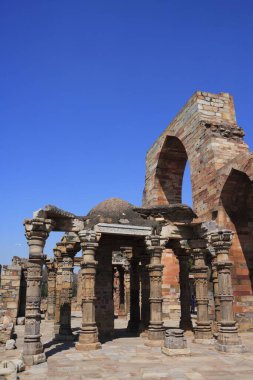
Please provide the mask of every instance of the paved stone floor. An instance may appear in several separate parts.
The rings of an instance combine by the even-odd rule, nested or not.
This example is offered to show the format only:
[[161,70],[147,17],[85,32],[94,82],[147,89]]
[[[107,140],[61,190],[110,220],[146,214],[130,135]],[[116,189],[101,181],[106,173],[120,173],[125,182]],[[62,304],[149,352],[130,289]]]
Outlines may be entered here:
[[[127,336],[125,332],[126,320],[115,320],[117,338],[104,344],[102,350],[87,352],[76,351],[73,343],[53,343],[52,339],[53,333],[53,323],[42,321],[42,328],[43,340],[48,359],[47,363],[31,367],[19,374],[20,380],[81,380],[85,379],[116,380],[130,379],[134,380],[145,379],[159,379],[168,380],[173,379],[206,380],[229,380],[234,379],[253,380],[253,333],[244,333],[240,335],[248,351],[242,354],[219,353],[211,346],[191,343],[192,337],[187,335],[188,346],[191,350],[191,357],[168,357],[161,353],[161,349],[157,347],[148,347],[144,345],[145,338]],[[17,349],[13,351],[0,351],[1,360],[20,356],[24,326],[17,326]],[[74,332],[78,331],[81,321],[80,316],[76,316],[71,319]]]

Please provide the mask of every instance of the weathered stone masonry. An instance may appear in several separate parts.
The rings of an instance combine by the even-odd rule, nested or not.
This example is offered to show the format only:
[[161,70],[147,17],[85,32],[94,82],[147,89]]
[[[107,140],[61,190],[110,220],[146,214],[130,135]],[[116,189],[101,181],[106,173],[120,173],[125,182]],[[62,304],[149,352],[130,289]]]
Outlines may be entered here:
[[[121,199],[113,198],[100,203],[85,216],[78,216],[50,205],[34,213],[33,219],[26,219],[24,224],[29,250],[29,258],[24,270],[5,267],[1,279],[1,306],[5,301],[5,316],[9,313],[15,321],[19,309],[19,297],[26,298],[23,358],[27,365],[37,364],[46,360],[40,336],[42,267],[46,265],[48,273],[48,294],[46,319],[54,319],[55,340],[64,341],[78,339],[75,348],[82,351],[100,349],[103,342],[114,337],[114,317],[128,317],[128,333],[141,334],[147,338],[145,344],[153,346],[163,346],[165,334],[163,323],[163,312],[170,317],[180,317],[179,339],[183,338],[183,330],[194,330],[195,342],[206,344],[215,343],[216,350],[228,352],[243,352],[244,348],[239,337],[237,320],[243,328],[252,326],[253,235],[252,184],[252,158],[243,139],[243,131],[236,125],[232,96],[223,93],[218,95],[196,92],[147,154],[147,170],[143,206],[138,208]],[[80,265],[78,296],[82,314],[82,322],[79,335],[74,335],[71,328],[71,313],[73,274],[73,265]],[[190,207],[181,204],[182,180],[187,159],[190,163],[193,192],[194,212]],[[43,251],[46,240],[52,231],[61,231],[65,234],[54,250],[54,258],[49,260]],[[197,317],[196,326],[193,327],[190,309],[192,292],[196,295]],[[214,304],[213,321],[211,322],[209,313],[210,289]],[[16,304],[9,304],[12,294]],[[74,257],[81,250],[81,258]]]
[[[185,165],[188,159],[191,173],[193,208],[200,220],[215,220],[220,227],[231,229],[234,233],[232,246],[229,254],[231,260],[234,264],[232,271],[232,279],[235,299],[234,310],[241,329],[246,329],[252,327],[253,321],[253,258],[252,254],[253,248],[252,220],[253,216],[252,202],[253,198],[253,157],[243,139],[244,133],[242,129],[237,127],[233,100],[232,96],[226,93],[214,94],[198,91],[190,99],[154,144],[147,154],[146,165],[146,179],[143,200],[143,206],[167,205],[181,202],[182,182]],[[175,261],[166,252],[162,258],[166,268],[175,267]],[[168,282],[164,282],[164,296],[169,296],[170,291]],[[178,268],[173,272],[178,276]],[[169,271],[171,279],[174,273]]]

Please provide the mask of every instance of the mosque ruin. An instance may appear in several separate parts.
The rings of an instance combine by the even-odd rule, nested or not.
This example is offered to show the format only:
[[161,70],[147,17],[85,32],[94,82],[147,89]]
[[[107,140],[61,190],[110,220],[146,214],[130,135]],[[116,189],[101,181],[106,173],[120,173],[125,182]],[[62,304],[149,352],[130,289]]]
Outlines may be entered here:
[[[0,297],[0,308],[2,323],[0,327],[0,344],[10,338],[14,327],[2,320],[8,318],[14,326],[20,320],[25,320],[23,359],[28,366],[46,361],[40,333],[41,311],[41,290],[42,268],[47,268],[48,284],[46,318],[54,321],[55,339],[59,341],[71,341],[78,337],[75,348],[82,351],[99,349],[106,340],[114,338],[114,318],[128,318],[128,330],[142,335],[146,345],[162,346],[165,337],[164,316],[179,320],[179,327],[183,330],[193,330],[196,343],[211,344],[220,352],[243,352],[244,347],[237,331],[253,329],[253,207],[253,157],[243,139],[244,131],[237,126],[232,96],[226,93],[214,94],[198,91],[190,99],[149,150],[146,159],[146,176],[142,207],[136,207],[122,199],[112,198],[97,205],[85,216],[78,216],[49,205],[34,213],[32,219],[26,219],[24,223],[29,252],[28,260],[15,258],[11,266],[3,266],[1,273]],[[82,322],[78,336],[73,334],[71,323],[73,268],[79,266],[77,298],[82,312]],[[187,160],[190,167],[192,188],[193,208],[182,204],[182,182]],[[65,232],[63,238],[56,244],[52,258],[47,258],[43,251],[47,237],[55,231]],[[196,298],[197,321],[193,329],[191,310],[191,296]],[[81,257],[76,256],[81,251]]]

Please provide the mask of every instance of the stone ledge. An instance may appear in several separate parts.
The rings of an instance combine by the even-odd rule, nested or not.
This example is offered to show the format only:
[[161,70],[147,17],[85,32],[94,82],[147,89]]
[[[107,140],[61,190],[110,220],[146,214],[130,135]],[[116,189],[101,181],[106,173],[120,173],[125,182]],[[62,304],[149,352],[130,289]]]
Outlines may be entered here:
[[191,352],[189,348],[179,349],[171,349],[163,346],[161,349],[162,353],[163,353],[168,356],[187,356],[191,355]]
[[244,345],[223,345],[217,342],[216,341],[215,346],[216,350],[223,352],[232,353],[242,353],[246,352],[246,349]]

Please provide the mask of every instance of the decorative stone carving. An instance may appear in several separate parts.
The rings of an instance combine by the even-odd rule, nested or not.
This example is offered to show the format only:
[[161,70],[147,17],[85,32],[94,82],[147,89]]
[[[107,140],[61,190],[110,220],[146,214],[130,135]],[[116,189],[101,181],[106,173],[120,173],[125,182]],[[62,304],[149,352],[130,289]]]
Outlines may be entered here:
[[46,319],[49,320],[54,320],[55,318],[55,314],[56,294],[56,265],[54,260],[50,260],[46,262],[46,263],[48,274],[48,287],[47,306],[47,310]]
[[150,258],[150,263],[147,267],[149,272],[150,286],[150,320],[148,330],[148,337],[149,341],[156,341],[155,344],[162,345],[165,330],[163,326],[162,313],[162,272],[164,267],[161,263],[161,256],[163,248],[160,244],[160,237],[155,235],[150,236],[150,245],[147,246],[147,250],[149,254]]
[[56,296],[55,319],[55,337],[57,340],[64,341],[74,340],[74,336],[71,329],[71,305],[72,293],[73,275],[74,257],[76,253],[80,248],[78,241],[69,236],[64,236],[61,242],[57,243],[54,252],[56,260],[57,265],[56,284]]
[[192,331],[193,329],[191,318],[190,310],[191,300],[190,296],[189,273],[189,268],[190,248],[187,240],[176,241],[173,245],[173,250],[179,262],[179,272],[180,294],[180,304],[181,310],[180,325],[179,323],[180,329],[184,329],[184,331],[188,330]]
[[195,338],[195,342],[202,343],[211,343],[213,342],[212,338],[211,325],[208,314],[208,282],[207,280],[208,268],[205,264],[205,257],[206,241],[198,239],[200,240],[189,240],[189,244],[194,261],[194,265],[192,269],[194,273],[194,281],[196,294],[197,314],[197,319],[196,326],[194,330]]
[[245,133],[243,129],[237,126],[229,124],[224,124],[226,123],[220,124],[210,123],[205,121],[201,121],[200,125],[210,130],[213,135],[216,136],[221,136],[225,138],[241,139],[244,137]]
[[190,349],[187,348],[187,342],[184,336],[184,330],[180,329],[169,329],[171,330],[166,330],[164,342],[164,346],[162,348],[162,352],[165,354],[169,356],[188,355],[190,354]]
[[52,220],[40,218],[29,220],[25,220],[25,229],[29,247],[29,259],[27,271],[27,283],[26,306],[26,317],[24,341],[23,353],[23,357],[25,364],[30,365],[37,363],[39,361],[41,362],[46,360],[42,344],[40,338],[40,325],[41,317],[40,312],[41,290],[42,266],[45,258],[43,252],[44,245],[49,233],[53,228],[54,224]]
[[74,337],[72,333],[71,326],[71,302],[72,294],[73,272],[73,260],[74,252],[71,258],[68,253],[62,254],[61,271],[62,269],[61,278],[60,303],[60,313],[59,330],[59,334],[55,335],[57,340],[65,341],[74,340]]
[[215,257],[212,262],[212,275],[213,291],[214,301],[215,311],[215,315],[214,330],[213,332],[216,339],[218,336],[218,332],[220,327],[221,315],[220,299],[219,290],[218,277],[217,262],[216,257]]
[[95,260],[95,252],[98,246],[99,235],[92,231],[83,230],[79,232],[79,236],[83,253],[83,259],[81,265],[82,293],[82,325],[79,337],[79,340],[76,344],[76,349],[81,351],[92,350],[101,348],[101,344],[98,340],[98,332],[96,323],[95,318],[95,279],[97,262]]
[[229,259],[228,253],[232,243],[232,232],[228,230],[219,230],[208,235],[209,242],[215,250],[217,259],[217,266],[218,278],[219,294],[221,314],[221,318],[216,345],[216,347],[219,351],[230,352],[244,352],[244,347],[238,334],[238,330],[237,325],[234,319],[233,310],[233,295],[231,281],[231,269],[232,263]]

